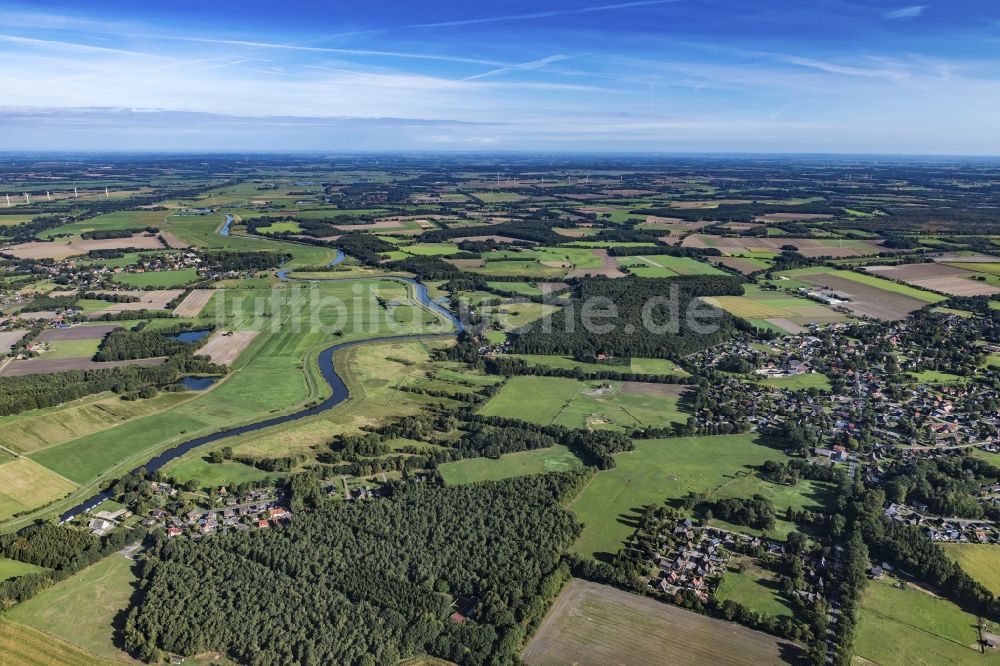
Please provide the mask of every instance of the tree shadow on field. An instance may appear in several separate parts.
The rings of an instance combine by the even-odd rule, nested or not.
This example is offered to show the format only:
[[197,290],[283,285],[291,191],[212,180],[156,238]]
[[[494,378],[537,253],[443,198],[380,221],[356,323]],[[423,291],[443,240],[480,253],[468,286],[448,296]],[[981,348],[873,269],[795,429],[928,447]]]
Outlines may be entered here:
[[600,562],[607,564],[612,564],[616,553],[600,552],[594,552],[593,555],[594,559]]
[[[112,641],[115,647],[127,653],[124,629],[127,617],[131,609],[141,604],[145,597],[145,592],[140,588],[139,563],[133,560],[130,565],[130,569],[136,578],[130,584],[133,590],[133,592],[127,605],[116,613],[112,619],[111,625],[113,630]],[[121,553],[114,553],[110,557],[122,557]]]

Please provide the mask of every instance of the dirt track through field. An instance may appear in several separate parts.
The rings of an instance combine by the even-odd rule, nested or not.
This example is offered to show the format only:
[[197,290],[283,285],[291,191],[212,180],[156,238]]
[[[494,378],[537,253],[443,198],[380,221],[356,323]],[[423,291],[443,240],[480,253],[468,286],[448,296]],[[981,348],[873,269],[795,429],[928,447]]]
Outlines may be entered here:
[[583,664],[668,664],[672,666],[733,666],[795,663],[800,650],[796,646],[763,633],[693,612],[646,597],[631,594],[611,587],[574,579],[560,595],[522,654],[523,661],[530,666],[575,666]]
[[616,258],[608,255],[608,250],[602,248],[592,250],[594,256],[602,259],[602,267],[598,269],[576,269],[570,272],[566,277],[571,278],[602,275],[611,278],[622,278],[628,275],[618,268]]

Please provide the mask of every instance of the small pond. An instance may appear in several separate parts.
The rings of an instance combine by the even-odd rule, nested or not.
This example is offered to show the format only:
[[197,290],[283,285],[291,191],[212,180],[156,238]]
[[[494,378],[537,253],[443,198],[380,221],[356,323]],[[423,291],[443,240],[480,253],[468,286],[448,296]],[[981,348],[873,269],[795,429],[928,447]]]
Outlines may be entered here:
[[220,379],[222,377],[216,376],[206,376],[204,377],[185,377],[178,382],[188,390],[204,390]]

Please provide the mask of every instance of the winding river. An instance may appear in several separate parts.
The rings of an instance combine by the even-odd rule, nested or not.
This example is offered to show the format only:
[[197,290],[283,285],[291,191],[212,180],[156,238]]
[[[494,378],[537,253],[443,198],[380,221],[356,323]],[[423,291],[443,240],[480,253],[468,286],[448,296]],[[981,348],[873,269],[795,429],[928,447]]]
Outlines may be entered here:
[[[379,276],[379,279],[389,279],[412,285],[417,299],[421,304],[450,321],[455,328],[453,333],[412,334],[371,338],[334,344],[320,352],[318,362],[322,377],[331,388],[331,395],[319,403],[300,411],[216,432],[186,441],[162,452],[141,466],[148,472],[159,470],[172,461],[198,447],[227,438],[290,422],[318,414],[339,404],[349,397],[349,390],[341,377],[336,373],[332,358],[338,351],[359,345],[449,337],[456,335],[464,329],[461,321],[451,312],[429,297],[426,285],[416,280],[393,276]],[[60,521],[65,522],[95,507],[112,496],[109,492],[99,492],[61,514]],[[220,235],[228,236],[233,219],[232,215],[226,215],[226,221],[219,231]],[[337,256],[330,265],[340,263],[345,257],[338,248]],[[290,280],[286,270],[280,270],[277,276],[283,280]],[[331,278],[341,280],[350,280],[353,278]]]

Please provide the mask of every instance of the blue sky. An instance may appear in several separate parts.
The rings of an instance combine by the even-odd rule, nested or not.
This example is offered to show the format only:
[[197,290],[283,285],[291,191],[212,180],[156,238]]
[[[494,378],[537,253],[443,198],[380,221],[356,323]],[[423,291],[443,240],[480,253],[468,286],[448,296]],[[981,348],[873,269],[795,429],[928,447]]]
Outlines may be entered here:
[[1000,155],[1000,3],[984,0],[882,2],[873,0],[600,0],[473,3],[419,2],[286,3],[224,0],[134,2],[113,1],[6,3],[0,4],[0,150],[118,150],[293,151],[422,150],[812,152]]

